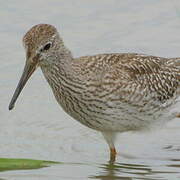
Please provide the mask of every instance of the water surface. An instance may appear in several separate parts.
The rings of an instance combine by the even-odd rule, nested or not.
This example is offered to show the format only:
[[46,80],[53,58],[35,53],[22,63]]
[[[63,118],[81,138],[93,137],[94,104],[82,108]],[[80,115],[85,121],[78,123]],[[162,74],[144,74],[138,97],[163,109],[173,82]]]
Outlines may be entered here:
[[[25,55],[21,41],[22,37],[27,30],[34,25],[40,23],[47,23],[55,25],[58,29],[66,44],[72,51],[75,56],[87,55],[108,52],[135,52],[167,57],[176,57],[180,56],[180,2],[177,0],[153,0],[149,1],[135,0],[105,0],[101,1],[67,0],[56,0],[52,1],[36,0],[27,1],[19,0],[12,1],[8,0],[4,1],[0,0],[0,17],[1,21],[0,32],[0,36],[1,40],[0,47],[1,64],[0,69],[0,157],[17,158],[25,158],[38,159],[63,162],[63,163],[40,169],[32,170],[10,171],[0,172],[0,179],[13,180],[32,180],[87,179],[113,180],[118,179],[180,179],[180,119],[176,118],[164,128],[159,128],[157,132],[136,134],[132,133],[125,133],[119,136],[117,142],[118,157],[114,165],[108,163],[108,148],[101,134],[81,125],[63,112],[56,102],[51,91],[40,70],[36,72],[28,83],[19,98],[13,111],[8,112],[8,105],[21,74],[25,60]],[[179,109],[180,105],[176,107]]]

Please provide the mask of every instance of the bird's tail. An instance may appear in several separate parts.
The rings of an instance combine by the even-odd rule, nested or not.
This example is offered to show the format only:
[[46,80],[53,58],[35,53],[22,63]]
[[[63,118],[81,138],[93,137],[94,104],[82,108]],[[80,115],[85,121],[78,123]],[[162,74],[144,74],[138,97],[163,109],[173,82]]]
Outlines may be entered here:
[[179,69],[180,72],[180,58],[173,58],[172,61],[174,67]]
[[170,58],[172,59],[168,59],[167,63],[166,61],[167,64],[166,65],[170,67],[175,73],[177,78],[179,81],[179,87],[180,85],[180,58]]
[[170,60],[169,58],[167,62],[166,60],[166,65],[172,68],[173,70],[174,68],[174,70],[178,75],[180,78],[180,58],[171,58]]

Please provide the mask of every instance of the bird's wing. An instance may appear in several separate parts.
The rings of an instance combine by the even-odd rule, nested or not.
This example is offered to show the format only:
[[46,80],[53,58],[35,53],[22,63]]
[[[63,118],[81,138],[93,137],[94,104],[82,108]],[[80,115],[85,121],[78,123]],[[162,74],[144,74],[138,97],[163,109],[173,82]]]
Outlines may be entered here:
[[118,60],[112,65],[106,71],[102,72],[103,75],[101,79],[101,86],[104,89],[109,89],[109,94],[116,95],[113,97],[119,97],[123,98],[128,101],[130,100],[135,101],[140,101],[143,99],[146,101],[150,100],[160,102],[158,103],[163,103],[177,95],[177,91],[179,84],[179,80],[177,74],[173,68],[166,65],[168,59],[159,57],[150,56],[134,54],[120,54],[116,55]]
[[180,82],[179,75],[179,71],[172,62],[173,61],[179,63],[179,62],[176,58],[172,59],[163,58],[161,57],[149,56],[142,54],[123,53],[121,54],[101,54],[93,56],[86,56],[75,59],[73,67],[76,72],[86,81],[86,90],[93,92],[93,94],[99,98],[106,98],[108,101],[108,98],[112,99],[112,97],[118,101],[118,99],[135,102],[150,101],[159,103],[163,103],[175,96],[179,93],[179,86]]

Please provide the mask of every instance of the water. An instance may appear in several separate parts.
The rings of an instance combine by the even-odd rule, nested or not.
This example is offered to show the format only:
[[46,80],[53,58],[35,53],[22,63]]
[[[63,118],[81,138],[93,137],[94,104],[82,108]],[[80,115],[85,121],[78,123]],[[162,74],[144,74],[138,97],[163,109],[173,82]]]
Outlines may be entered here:
[[[71,0],[62,1],[58,0],[50,1],[39,0],[23,1],[24,0],[12,1],[8,0],[4,1],[0,0],[0,20],[1,18],[0,35],[1,40],[0,47],[1,64],[0,69],[0,157],[17,158],[27,158],[59,161],[63,163],[49,167],[36,170],[6,171],[0,173],[0,179],[11,180],[47,180],[51,179],[55,180],[64,179],[72,180],[77,179],[98,179],[103,180],[128,179],[180,179],[180,126],[179,119],[175,118],[172,122],[168,123],[166,127],[152,133],[143,133],[139,134],[127,133],[119,135],[117,142],[118,157],[116,163],[112,165],[108,163],[108,148],[101,134],[83,126],[64,113],[55,100],[50,89],[44,79],[40,70],[36,72],[26,86],[19,98],[13,111],[8,112],[8,105],[18,81],[22,72],[25,60],[25,54],[21,42],[22,37],[27,30],[32,26],[39,23],[47,23],[55,25],[58,29],[66,44],[72,51],[75,56],[87,55],[108,52],[136,52],[167,57],[176,57],[180,56],[180,4],[179,0],[153,0],[149,1],[135,0],[113,0],[89,1],[79,0],[75,1]],[[179,109],[180,105],[176,107]]]

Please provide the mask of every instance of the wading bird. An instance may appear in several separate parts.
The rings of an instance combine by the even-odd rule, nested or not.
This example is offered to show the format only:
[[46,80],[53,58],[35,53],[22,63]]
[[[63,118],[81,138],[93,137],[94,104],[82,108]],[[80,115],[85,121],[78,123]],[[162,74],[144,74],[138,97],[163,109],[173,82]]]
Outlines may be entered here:
[[25,84],[35,70],[40,67],[53,92],[55,97],[59,104],[68,114],[81,123],[102,133],[110,148],[110,157],[111,161],[115,161],[116,151],[114,144],[115,137],[118,132],[133,131],[138,131],[155,127],[175,117],[175,114],[168,112],[176,103],[180,94],[180,58],[165,58],[133,53],[123,53],[101,54],[90,56],[86,56],[74,58],[71,53],[64,44],[62,39],[54,26],[47,24],[39,24],[31,28],[25,35],[23,39],[23,43],[26,51],[26,62],[23,74],[16,89],[9,106],[10,111],[14,106],[15,102]]

